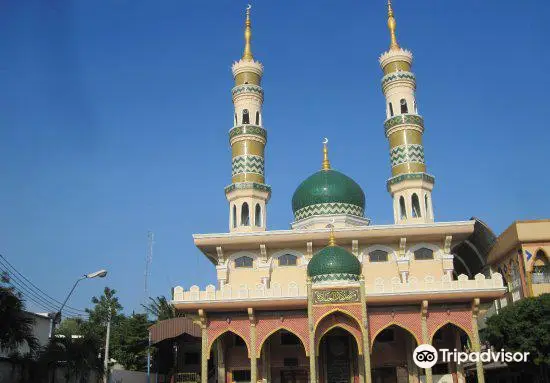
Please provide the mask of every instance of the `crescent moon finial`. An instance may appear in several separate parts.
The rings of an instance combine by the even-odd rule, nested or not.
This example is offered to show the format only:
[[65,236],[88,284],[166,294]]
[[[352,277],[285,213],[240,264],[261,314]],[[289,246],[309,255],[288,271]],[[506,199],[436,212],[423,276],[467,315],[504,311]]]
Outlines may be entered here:
[[250,10],[252,8],[251,4],[248,4],[246,10]]
[[328,138],[325,137],[323,141],[323,144],[328,144],[329,141]]

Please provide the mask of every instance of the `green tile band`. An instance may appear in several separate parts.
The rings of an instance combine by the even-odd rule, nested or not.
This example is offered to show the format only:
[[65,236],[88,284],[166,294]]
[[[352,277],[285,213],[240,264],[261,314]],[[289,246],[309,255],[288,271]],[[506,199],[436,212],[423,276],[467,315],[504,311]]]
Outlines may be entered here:
[[254,173],[262,175],[264,174],[264,159],[262,156],[252,155],[242,155],[240,156],[233,157],[232,162],[232,176],[244,173]]
[[267,185],[259,183],[253,182],[242,182],[238,183],[234,183],[224,188],[226,194],[235,190],[250,189],[252,189],[269,193],[271,193],[271,187]]
[[396,126],[404,124],[415,125],[424,128],[424,121],[422,117],[418,115],[414,114],[401,114],[403,115],[398,115],[390,118],[385,121],[384,124],[386,135],[388,130]]
[[403,163],[409,163],[413,162],[418,163],[424,163],[424,155],[423,146],[418,144],[410,144],[408,145],[401,145],[391,148],[390,155],[391,166],[394,167],[399,165]]
[[238,126],[231,129],[230,128],[229,134],[230,140],[237,136],[242,135],[254,135],[259,136],[267,140],[267,131],[263,128],[259,126],[253,125],[241,125],[243,126]]
[[344,203],[326,203],[310,205],[300,209],[295,212],[295,219],[299,220],[313,216],[335,214],[347,214],[360,217],[363,217],[365,211],[360,206]]

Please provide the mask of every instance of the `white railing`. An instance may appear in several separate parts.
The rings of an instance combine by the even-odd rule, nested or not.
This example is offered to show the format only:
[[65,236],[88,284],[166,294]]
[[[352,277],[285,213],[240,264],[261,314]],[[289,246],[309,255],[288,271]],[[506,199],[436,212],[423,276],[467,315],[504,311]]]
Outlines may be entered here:
[[205,290],[201,291],[199,287],[195,285],[190,287],[189,291],[185,291],[181,286],[174,287],[174,301],[213,301],[228,300],[251,299],[260,299],[287,298],[306,297],[306,290],[305,286],[301,286],[295,282],[291,282],[285,285],[273,282],[269,288],[262,284],[258,284],[251,288],[246,284],[234,285],[226,284],[220,289],[216,289],[215,285],[208,285]]
[[403,282],[397,277],[387,280],[380,278],[375,279],[373,284],[366,283],[366,295],[373,294],[412,292],[437,291],[456,291],[479,290],[488,290],[504,287],[502,276],[498,273],[493,273],[491,277],[487,278],[482,274],[475,275],[474,279],[470,279],[464,274],[459,275],[457,279],[453,281],[447,274],[437,281],[434,277],[429,275],[420,280],[415,277],[410,277],[407,282]]
[[[482,274],[477,274],[472,280],[462,273],[456,280],[452,280],[446,275],[437,280],[432,276],[427,276],[420,280],[415,277],[411,277],[404,284],[398,276],[390,279],[377,278],[372,282],[365,285],[367,295],[373,295],[403,293],[411,293],[434,292],[442,291],[447,292],[453,291],[458,292],[472,290],[492,290],[504,287],[502,276],[498,273],[494,273],[489,279]],[[300,298],[305,298],[307,293],[305,284],[299,284],[293,281],[287,284],[272,283],[269,288],[261,283],[251,287],[246,284],[234,285],[226,284],[219,290],[213,285],[207,285],[204,291],[195,285],[186,291],[182,286],[174,287],[173,300],[177,302],[210,301],[224,301],[248,299]]]

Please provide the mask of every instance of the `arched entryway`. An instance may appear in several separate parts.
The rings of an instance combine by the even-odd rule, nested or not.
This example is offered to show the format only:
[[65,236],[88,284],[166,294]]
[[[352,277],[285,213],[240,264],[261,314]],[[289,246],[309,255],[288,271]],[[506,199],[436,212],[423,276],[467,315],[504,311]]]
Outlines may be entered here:
[[[463,329],[452,323],[447,323],[438,329],[432,336],[432,344],[438,351],[441,349],[456,350],[460,352],[465,351],[471,347],[469,336]],[[433,379],[445,380],[446,379],[458,383],[465,383],[466,379],[463,367],[455,362],[451,361],[449,362],[438,362],[432,369]]]
[[419,370],[414,363],[412,357],[414,349],[417,347],[417,341],[411,332],[397,325],[391,325],[378,332],[375,336],[371,352],[372,380],[373,383],[395,383],[402,382],[419,383]]
[[221,335],[212,343],[211,352],[211,356],[209,360],[209,382],[213,377],[219,383],[242,382],[246,381],[250,382],[251,377],[249,353],[248,347],[244,339],[239,335],[231,331],[227,331]]
[[305,383],[309,382],[309,359],[306,355],[305,348],[300,338],[290,331],[283,329],[279,329],[273,333],[265,340],[261,346],[259,365],[259,376],[264,382],[291,383]]
[[319,343],[318,353],[319,369],[319,381],[322,383],[358,383],[360,374],[359,351],[359,346],[354,336],[348,330],[336,325],[321,336]]

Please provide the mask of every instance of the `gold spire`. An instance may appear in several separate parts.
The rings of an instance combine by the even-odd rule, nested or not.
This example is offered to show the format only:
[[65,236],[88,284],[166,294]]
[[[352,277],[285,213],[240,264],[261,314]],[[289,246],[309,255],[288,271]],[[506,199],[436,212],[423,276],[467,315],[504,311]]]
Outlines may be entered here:
[[253,55],[251,49],[251,38],[252,34],[250,16],[250,12],[251,6],[249,3],[246,9],[246,10],[245,33],[244,31],[245,43],[244,51],[242,59],[244,60],[251,61],[253,60]]
[[399,46],[397,42],[395,30],[396,30],[396,21],[394,17],[391,0],[388,0],[387,7],[388,5],[388,22],[387,20],[388,27],[390,31],[391,42],[390,45],[390,50],[395,50],[399,49]]
[[328,148],[327,143],[328,145],[328,140],[326,137],[323,142],[323,155],[322,170],[329,170],[331,169],[330,162],[328,156]]
[[331,227],[330,230],[330,234],[328,238],[328,245],[331,246],[336,246],[336,238],[334,238],[334,227]]

